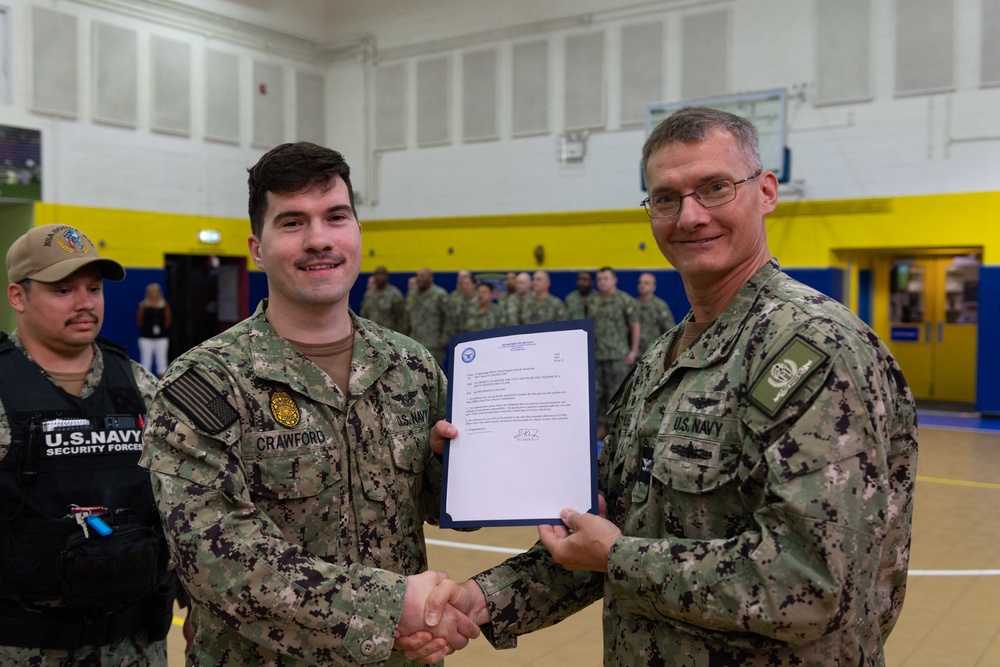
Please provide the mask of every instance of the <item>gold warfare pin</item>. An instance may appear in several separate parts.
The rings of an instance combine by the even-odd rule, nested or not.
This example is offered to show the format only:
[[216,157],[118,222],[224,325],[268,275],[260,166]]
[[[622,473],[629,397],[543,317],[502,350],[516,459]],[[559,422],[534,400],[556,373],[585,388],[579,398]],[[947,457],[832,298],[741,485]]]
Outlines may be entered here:
[[292,398],[287,392],[281,391],[277,391],[272,394],[270,401],[270,406],[274,419],[282,425],[289,428],[294,427],[300,422],[300,412],[296,404]]

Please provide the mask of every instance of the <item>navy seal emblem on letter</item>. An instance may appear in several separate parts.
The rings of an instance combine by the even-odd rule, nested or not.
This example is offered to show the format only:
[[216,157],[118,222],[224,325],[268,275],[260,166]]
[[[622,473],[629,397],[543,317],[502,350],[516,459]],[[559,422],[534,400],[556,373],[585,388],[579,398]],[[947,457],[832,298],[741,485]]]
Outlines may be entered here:
[[468,363],[472,362],[476,358],[476,353],[474,349],[470,347],[463,350],[461,354],[461,358],[463,362]]

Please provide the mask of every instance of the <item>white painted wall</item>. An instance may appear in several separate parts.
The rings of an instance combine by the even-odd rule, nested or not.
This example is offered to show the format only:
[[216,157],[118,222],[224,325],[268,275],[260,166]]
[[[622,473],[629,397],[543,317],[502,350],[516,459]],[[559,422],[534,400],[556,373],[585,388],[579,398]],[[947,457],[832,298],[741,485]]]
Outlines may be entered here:
[[[296,67],[322,72],[327,83],[327,143],[343,152],[352,166],[362,219],[400,218],[628,208],[640,202],[638,162],[645,129],[620,127],[617,99],[621,26],[647,21],[663,21],[666,29],[666,98],[675,99],[679,92],[681,19],[693,13],[724,8],[732,12],[728,88],[731,93],[778,88],[805,90],[804,99],[789,98],[789,137],[796,188],[787,190],[785,198],[825,199],[993,190],[1000,188],[1000,88],[978,88],[979,25],[983,0],[956,0],[956,92],[894,98],[894,0],[873,0],[873,100],[860,103],[816,106],[810,96],[815,84],[815,3],[830,0],[679,0],[641,3],[634,0],[504,0],[299,0],[277,3],[260,0],[135,0],[0,0],[10,11],[11,103],[0,102],[0,123],[43,130],[45,201],[77,205],[237,217],[245,217],[245,171],[267,148],[250,144],[254,59],[281,65],[291,87]],[[190,137],[165,136],[149,130],[149,85],[140,81],[140,124],[135,129],[102,125],[91,121],[89,23],[95,19],[132,28],[140,33],[139,72],[149,74],[149,36],[156,35],[189,42],[193,51],[193,125]],[[417,149],[411,112],[408,148],[373,154],[373,63],[407,62],[412,79],[416,58],[444,54],[452,60],[451,144]],[[81,110],[74,120],[42,115],[30,110],[30,7],[40,6],[76,15],[86,28],[80,32]],[[564,165],[557,159],[562,115],[562,44],[567,36],[583,31],[604,31],[607,125],[589,135],[585,163]],[[516,41],[543,37],[550,41],[550,135],[512,139],[510,129],[510,46]],[[463,144],[459,133],[461,117],[460,63],[464,51],[495,46],[499,53],[500,140]],[[238,146],[204,141],[204,76],[199,68],[207,47],[239,54],[244,81]],[[287,107],[285,140],[295,140],[294,108]],[[214,19],[211,12],[223,13],[237,21]]]

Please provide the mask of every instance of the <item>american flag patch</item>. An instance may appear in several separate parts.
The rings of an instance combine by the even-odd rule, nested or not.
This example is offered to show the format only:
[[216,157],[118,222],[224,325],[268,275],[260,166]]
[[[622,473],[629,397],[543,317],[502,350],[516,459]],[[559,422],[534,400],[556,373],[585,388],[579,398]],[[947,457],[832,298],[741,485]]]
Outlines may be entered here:
[[164,387],[163,391],[167,398],[184,412],[200,430],[212,435],[220,433],[238,418],[237,410],[195,370],[189,369],[177,379]]

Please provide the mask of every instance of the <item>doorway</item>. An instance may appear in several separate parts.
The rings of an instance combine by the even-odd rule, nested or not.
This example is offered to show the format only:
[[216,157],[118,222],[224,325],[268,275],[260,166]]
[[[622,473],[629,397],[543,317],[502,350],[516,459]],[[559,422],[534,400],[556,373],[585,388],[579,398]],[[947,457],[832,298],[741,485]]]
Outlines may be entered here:
[[876,306],[875,328],[898,361],[916,399],[966,403],[975,403],[978,320],[978,291],[981,250],[967,251],[882,255],[875,262],[876,292],[883,286],[887,295],[883,310]]
[[246,257],[237,257],[206,255],[169,255],[165,256],[165,281],[173,316],[170,338],[170,361],[184,352],[234,325],[249,315],[249,290]]

